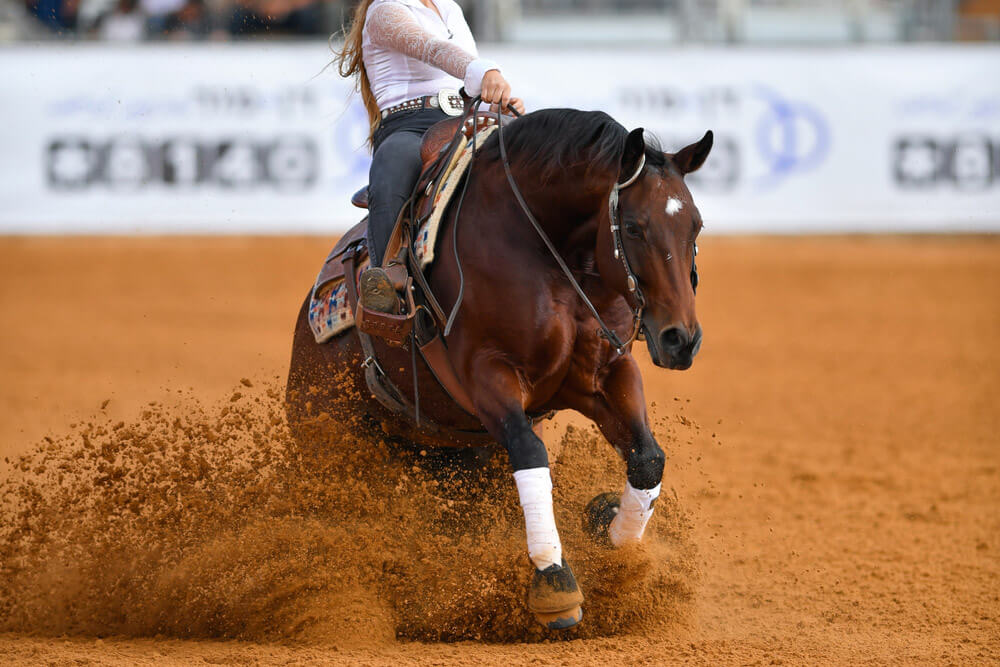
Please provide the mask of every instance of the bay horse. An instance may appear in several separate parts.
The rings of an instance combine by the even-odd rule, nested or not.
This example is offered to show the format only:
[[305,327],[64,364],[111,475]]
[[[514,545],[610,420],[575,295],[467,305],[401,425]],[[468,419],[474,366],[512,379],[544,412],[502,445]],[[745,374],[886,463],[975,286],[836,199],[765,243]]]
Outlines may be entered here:
[[[713,144],[712,133],[672,154],[646,141],[642,128],[630,132],[605,113],[550,108],[524,115],[487,139],[476,156],[461,209],[448,212],[439,231],[437,258],[428,271],[428,282],[441,305],[449,310],[465,291],[447,341],[447,353],[474,406],[475,415],[460,408],[437,383],[426,365],[415,363],[422,414],[437,426],[433,429],[393,414],[374,400],[363,379],[359,339],[351,332],[317,345],[308,322],[309,296],[297,317],[287,389],[289,423],[306,418],[306,411],[335,413],[345,409],[344,394],[355,395],[351,409],[380,423],[388,435],[423,449],[473,448],[488,441],[502,445],[508,455],[524,515],[528,553],[535,569],[528,593],[528,608],[549,628],[568,628],[581,620],[583,596],[563,555],[554,518],[546,447],[533,429],[533,417],[554,411],[573,409],[592,420],[626,464],[626,484],[622,495],[602,494],[589,503],[586,514],[595,537],[615,545],[641,539],[660,488],[665,458],[650,429],[639,369],[631,353],[632,341],[643,335],[654,365],[679,371],[689,368],[702,343],[702,331],[695,312],[697,238],[703,222],[683,178],[703,165]],[[375,341],[378,359],[399,388],[412,392],[411,352]]]

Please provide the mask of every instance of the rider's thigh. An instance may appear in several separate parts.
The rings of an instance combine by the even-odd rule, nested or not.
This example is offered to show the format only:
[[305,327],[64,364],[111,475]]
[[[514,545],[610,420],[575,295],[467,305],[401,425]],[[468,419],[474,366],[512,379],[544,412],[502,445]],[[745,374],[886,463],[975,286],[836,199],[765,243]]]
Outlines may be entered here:
[[373,199],[377,199],[380,195],[384,197],[408,197],[420,171],[421,166],[420,149],[422,135],[413,132],[396,131],[383,140],[374,154],[370,171],[370,193]]

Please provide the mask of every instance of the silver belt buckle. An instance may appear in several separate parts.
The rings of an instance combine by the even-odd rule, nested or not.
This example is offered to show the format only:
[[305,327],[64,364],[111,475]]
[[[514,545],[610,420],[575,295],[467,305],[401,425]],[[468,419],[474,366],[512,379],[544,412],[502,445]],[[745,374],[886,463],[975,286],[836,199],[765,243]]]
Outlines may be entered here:
[[459,116],[462,112],[462,108],[456,105],[452,102],[451,97],[456,97],[461,99],[458,91],[453,89],[443,89],[439,91],[437,100],[439,108],[445,113],[450,116]]

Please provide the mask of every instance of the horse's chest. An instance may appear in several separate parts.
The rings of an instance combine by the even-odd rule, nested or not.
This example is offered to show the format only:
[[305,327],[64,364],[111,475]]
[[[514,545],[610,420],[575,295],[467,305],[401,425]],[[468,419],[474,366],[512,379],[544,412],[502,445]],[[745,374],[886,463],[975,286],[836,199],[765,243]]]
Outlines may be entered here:
[[596,376],[601,357],[600,340],[581,340],[579,327],[572,317],[552,317],[535,331],[545,332],[536,338],[532,351],[527,357],[528,361],[523,366],[525,379],[535,400],[546,403],[568,386],[575,391],[592,391],[588,387],[596,387]]
[[587,394],[598,392],[601,373],[610,361],[609,356],[612,352],[610,347],[600,336],[584,333],[576,338],[571,357],[567,380],[574,390]]
[[[560,359],[562,369],[560,374],[563,379],[563,387],[580,394],[589,395],[600,391],[604,371],[618,356],[607,341],[598,334],[597,324],[588,311],[585,311],[575,294],[566,296],[572,306],[571,317],[563,322],[568,343],[565,356]],[[619,325],[618,320],[627,317],[602,303],[607,320],[612,326]]]

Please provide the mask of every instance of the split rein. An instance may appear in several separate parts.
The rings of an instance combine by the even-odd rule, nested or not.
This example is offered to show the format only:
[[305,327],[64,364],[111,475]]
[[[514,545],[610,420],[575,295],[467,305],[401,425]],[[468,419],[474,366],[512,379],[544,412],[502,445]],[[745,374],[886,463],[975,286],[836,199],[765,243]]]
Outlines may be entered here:
[[[608,199],[610,225],[614,246],[614,257],[622,263],[626,278],[626,285],[636,304],[632,307],[633,325],[629,337],[623,341],[613,329],[606,324],[540,224],[532,213],[515,180],[511,170],[504,140],[503,113],[497,112],[497,124],[499,148],[507,180],[518,203],[524,213],[575,291],[600,326],[599,334],[609,342],[619,355],[623,354],[626,347],[639,337],[642,329],[642,317],[646,302],[626,254],[619,223],[620,211],[619,192],[637,181],[645,166],[645,155],[643,154],[637,169],[628,179],[621,183],[615,182]],[[477,115],[482,99],[478,95],[471,104],[473,147],[473,160],[475,153],[475,143]],[[464,280],[461,281],[458,299],[448,321],[445,331],[445,337],[449,333],[464,292]],[[470,161],[470,176],[466,178],[456,212],[456,223],[452,229],[457,231],[457,221],[466,187],[471,177],[472,165]],[[455,255],[461,277],[461,267],[457,253],[457,243],[453,243]],[[513,107],[507,106],[517,116],[521,115]],[[460,129],[464,129],[466,119]]]

